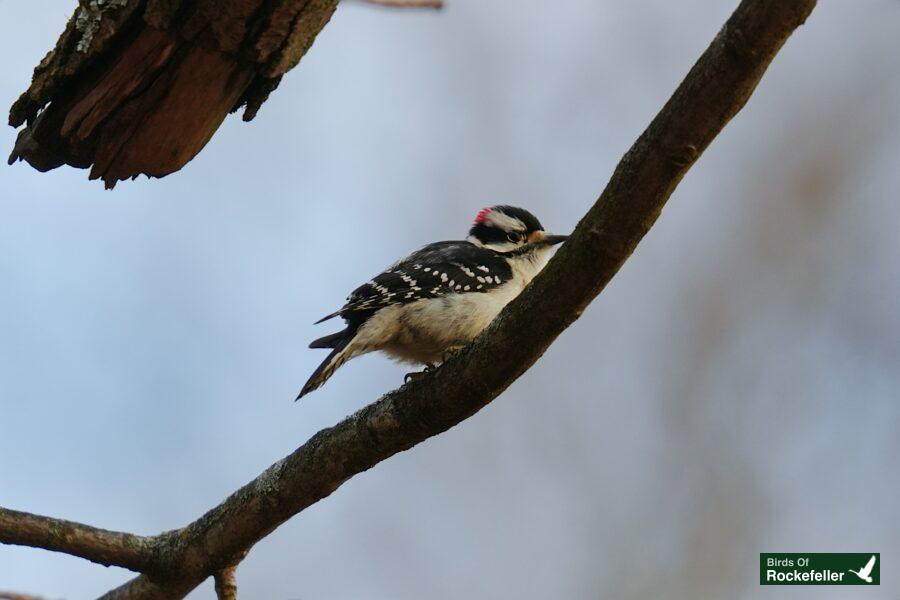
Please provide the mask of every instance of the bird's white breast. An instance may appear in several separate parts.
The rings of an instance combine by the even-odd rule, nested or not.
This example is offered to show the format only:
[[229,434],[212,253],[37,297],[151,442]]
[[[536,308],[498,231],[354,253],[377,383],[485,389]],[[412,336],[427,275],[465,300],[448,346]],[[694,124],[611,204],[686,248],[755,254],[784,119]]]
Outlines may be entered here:
[[443,355],[452,348],[466,345],[487,327],[507,304],[520,293],[547,262],[550,252],[549,248],[533,254],[515,258],[510,261],[512,276],[508,282],[488,292],[477,292],[450,294],[439,298],[422,299],[405,305],[395,305],[378,311],[362,328],[358,337],[361,342],[376,346],[398,360],[422,363],[436,363],[443,360]]

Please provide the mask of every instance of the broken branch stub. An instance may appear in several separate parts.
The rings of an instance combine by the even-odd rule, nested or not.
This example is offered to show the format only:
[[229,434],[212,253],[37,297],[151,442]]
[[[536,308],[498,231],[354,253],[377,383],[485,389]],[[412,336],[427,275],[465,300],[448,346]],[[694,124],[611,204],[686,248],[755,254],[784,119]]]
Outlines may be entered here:
[[36,68],[31,86],[10,109],[10,126],[26,125],[19,135],[9,161],[24,160],[42,172],[64,164],[91,169],[90,177],[103,179],[107,187],[142,174],[159,177],[178,171],[204,147],[229,113],[246,106],[245,120],[250,120],[286,72],[297,65],[335,10],[338,0],[82,0],[54,48]]

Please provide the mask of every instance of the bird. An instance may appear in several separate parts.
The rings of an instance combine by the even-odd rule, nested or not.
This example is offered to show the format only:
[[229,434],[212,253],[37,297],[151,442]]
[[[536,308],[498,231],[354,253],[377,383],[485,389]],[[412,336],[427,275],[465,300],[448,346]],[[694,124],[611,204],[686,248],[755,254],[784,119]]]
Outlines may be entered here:
[[566,240],[568,236],[548,234],[538,219],[526,209],[505,205],[496,205],[479,210],[465,240],[434,242],[414,251],[353,291],[342,308],[323,317],[316,324],[341,316],[347,328],[313,341],[308,347],[332,350],[301,388],[297,400],[320,387],[348,360],[375,351],[381,351],[399,362],[426,365],[426,372],[475,339],[511,300],[515,298],[548,262],[554,246]]
[[848,571],[858,576],[859,578],[868,583],[872,583],[873,579],[871,575],[873,569],[876,561],[876,556],[872,555],[868,562],[864,567],[857,571],[850,569]]

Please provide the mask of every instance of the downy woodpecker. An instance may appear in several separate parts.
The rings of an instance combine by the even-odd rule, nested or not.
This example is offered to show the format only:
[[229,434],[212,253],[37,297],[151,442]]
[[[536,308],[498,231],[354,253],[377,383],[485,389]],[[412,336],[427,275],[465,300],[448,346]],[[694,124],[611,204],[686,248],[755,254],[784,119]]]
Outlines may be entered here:
[[468,344],[496,317],[504,306],[519,294],[548,261],[552,246],[564,241],[567,236],[547,234],[536,217],[524,209],[501,205],[482,209],[477,215],[466,240],[432,243],[410,254],[352,292],[341,309],[322,318],[317,324],[340,315],[348,325],[344,330],[313,341],[309,348],[331,348],[331,352],[315,371],[303,387],[297,399],[320,387],[345,362],[360,355],[379,350],[400,361],[433,365],[443,360],[448,353]]

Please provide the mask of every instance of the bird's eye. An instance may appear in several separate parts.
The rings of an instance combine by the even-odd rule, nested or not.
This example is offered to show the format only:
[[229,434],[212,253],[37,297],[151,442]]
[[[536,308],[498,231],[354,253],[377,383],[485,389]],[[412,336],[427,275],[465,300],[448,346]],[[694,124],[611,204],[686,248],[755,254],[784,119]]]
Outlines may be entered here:
[[508,240],[513,243],[517,243],[521,242],[523,238],[523,234],[522,234],[518,232],[510,232],[507,236]]

